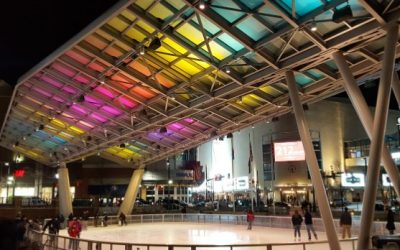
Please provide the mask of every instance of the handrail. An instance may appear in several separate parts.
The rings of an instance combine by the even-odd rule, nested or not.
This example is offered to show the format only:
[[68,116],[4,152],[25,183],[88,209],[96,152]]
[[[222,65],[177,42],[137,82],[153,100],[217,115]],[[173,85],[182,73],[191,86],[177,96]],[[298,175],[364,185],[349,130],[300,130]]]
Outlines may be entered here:
[[[176,247],[190,247],[191,250],[202,247],[207,248],[213,248],[228,247],[232,250],[238,247],[264,247],[268,250],[272,250],[277,247],[288,246],[298,246],[305,250],[307,249],[307,246],[319,244],[320,245],[327,244],[329,241],[296,242],[290,243],[280,243],[242,244],[226,244],[222,245],[214,244],[159,244],[137,243],[129,243],[106,241],[91,240],[85,239],[76,239],[65,236],[57,235],[57,248],[50,241],[54,235],[46,234],[30,230],[31,241],[50,247],[50,249],[67,249],[67,243],[77,241],[81,250],[97,250],[108,249],[115,250],[119,249],[128,250],[134,250],[134,247],[145,247],[146,250],[151,250],[152,247],[163,247],[172,250]],[[246,223],[246,215],[222,214],[192,214],[150,214],[130,215],[126,216],[128,223],[147,223],[180,222],[203,223],[211,222],[218,223],[224,223],[241,225]],[[287,217],[256,216],[254,225],[261,226],[288,228],[287,221],[291,219]],[[350,238],[352,239],[340,240],[341,244],[351,244],[350,249],[354,250],[356,244],[357,238]],[[109,216],[109,221],[106,223],[109,225],[118,223],[118,216]],[[95,221],[92,216],[85,224],[91,225]],[[321,228],[320,222],[317,222],[315,226]],[[102,246],[110,246],[103,249]],[[278,223],[279,221],[284,223]]]

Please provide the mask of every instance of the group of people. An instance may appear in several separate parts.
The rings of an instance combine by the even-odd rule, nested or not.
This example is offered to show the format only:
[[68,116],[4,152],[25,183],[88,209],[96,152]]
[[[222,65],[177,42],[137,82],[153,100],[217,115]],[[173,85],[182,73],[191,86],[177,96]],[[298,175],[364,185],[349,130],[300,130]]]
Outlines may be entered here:
[[[295,210],[294,213],[291,218],[293,227],[294,227],[294,241],[299,240],[297,241],[301,241],[301,230],[300,232],[302,221],[303,223],[303,219],[298,210]],[[310,241],[312,238],[311,232],[313,234],[315,239],[316,239],[317,241],[318,237],[313,225],[313,219],[312,215],[309,210],[305,210],[304,216],[304,220],[306,227],[308,238]]]

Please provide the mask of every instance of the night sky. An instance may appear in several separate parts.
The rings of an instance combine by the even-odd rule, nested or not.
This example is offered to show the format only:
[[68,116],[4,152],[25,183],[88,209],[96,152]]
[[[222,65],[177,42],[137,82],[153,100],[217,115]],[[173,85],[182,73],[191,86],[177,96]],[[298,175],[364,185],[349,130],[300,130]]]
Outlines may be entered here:
[[[67,41],[117,2],[117,0],[27,0],[17,1],[6,0],[0,2],[0,79],[4,80],[11,85],[15,85],[19,77],[56,49],[61,46]],[[377,84],[373,84],[367,88],[362,87],[363,92],[369,105],[375,106],[376,102],[377,88]],[[391,99],[391,109],[397,109],[397,104],[393,97]],[[345,93],[337,95],[343,97],[348,97]]]

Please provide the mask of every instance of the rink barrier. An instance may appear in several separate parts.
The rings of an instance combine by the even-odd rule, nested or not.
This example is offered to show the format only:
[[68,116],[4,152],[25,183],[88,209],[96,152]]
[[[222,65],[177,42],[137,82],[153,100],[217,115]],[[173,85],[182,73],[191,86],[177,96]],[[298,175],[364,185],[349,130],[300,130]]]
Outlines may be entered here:
[[[246,215],[230,214],[204,214],[198,213],[194,214],[188,213],[182,213],[174,214],[150,214],[130,215],[126,216],[127,223],[141,223],[164,222],[187,222],[228,224],[243,225],[247,224],[247,219]],[[264,216],[256,214],[253,225],[258,226],[277,228],[292,228],[291,216]],[[386,223],[385,221],[374,221],[371,231],[372,236],[373,235],[377,234],[382,235],[389,232],[385,229]],[[352,231],[352,235],[358,235],[360,230],[360,217],[353,216]],[[313,218],[313,223],[315,230],[324,232],[325,230],[322,219],[320,218]],[[114,224],[118,224],[118,216],[108,216],[109,219],[107,223],[111,225]],[[340,222],[339,219],[334,219],[334,223],[337,233],[341,232]],[[84,222],[89,226],[94,226],[94,218],[90,217],[88,221]],[[103,216],[101,216],[98,221],[98,225],[101,226]],[[400,228],[400,223],[396,222],[396,228]],[[302,227],[305,227],[304,223]]]
[[[53,250],[116,250],[201,250],[209,249],[232,250],[241,250],[246,249],[253,250],[281,250],[285,249],[296,250],[304,250],[329,249],[328,241],[312,241],[306,242],[284,243],[247,244],[228,244],[224,245],[202,244],[157,244],[135,243],[125,243],[117,242],[99,241],[76,238],[72,238],[65,236],[58,235],[56,236],[32,230],[28,230],[28,237],[34,249]],[[356,249],[357,238],[352,238],[350,239],[340,240],[340,244],[343,250]]]
[[[325,249],[329,248],[327,241],[320,241],[288,243],[243,244],[225,245],[182,245],[176,244],[172,245],[164,244],[136,244],[116,242],[92,241],[94,240],[79,239],[79,249],[84,250],[150,250],[154,249],[161,250],[172,250],[176,249],[183,250],[187,249],[189,250],[204,249],[208,248],[213,249],[230,250],[239,249],[244,247],[248,248],[272,250],[284,249],[287,250],[284,246],[293,246],[288,249],[300,250]],[[247,225],[247,220],[246,215],[224,214],[199,214],[182,213],[178,214],[151,214],[129,215],[125,217],[128,224],[141,223],[160,223],[177,222],[200,223],[212,223],[238,225]],[[69,242],[74,239],[64,236],[57,236],[57,248],[51,248],[51,235],[41,233],[34,231],[30,231],[30,239],[38,245],[43,247],[39,249],[68,249]],[[277,228],[292,228],[291,218],[282,216],[266,216],[256,215],[253,225],[258,226]],[[340,242],[344,249],[350,249],[355,250],[357,238],[342,240]],[[324,227],[320,218],[313,218],[314,226],[317,231],[324,231]],[[359,219],[354,217],[352,231],[352,235],[358,235],[359,225]],[[108,216],[107,225],[117,225],[119,221],[117,216]],[[373,228],[373,232],[383,230],[385,222],[375,222]],[[82,221],[83,227],[90,226],[94,226],[95,222],[92,216],[86,221]],[[104,217],[100,216],[97,223],[99,227],[105,225],[102,221]],[[334,220],[339,237],[340,235],[340,228],[338,220]]]

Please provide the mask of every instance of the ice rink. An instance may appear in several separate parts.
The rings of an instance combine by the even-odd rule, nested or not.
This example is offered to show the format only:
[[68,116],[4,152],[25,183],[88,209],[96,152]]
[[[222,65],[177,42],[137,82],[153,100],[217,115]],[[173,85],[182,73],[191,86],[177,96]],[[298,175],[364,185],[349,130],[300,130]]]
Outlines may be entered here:
[[[142,244],[163,244],[186,245],[221,245],[244,244],[290,243],[295,243],[293,233],[293,230],[287,229],[253,226],[253,230],[247,230],[247,225],[212,224],[182,223],[167,222],[165,223],[136,223],[121,227],[122,226],[113,225],[106,227],[90,227],[81,233],[81,238],[97,241],[103,241],[120,242]],[[305,249],[330,249],[326,243],[308,245]],[[271,249],[281,249],[290,250],[303,249],[303,245],[291,246],[275,246]],[[300,243],[309,242],[305,227],[303,227],[301,241],[296,243]],[[342,242],[343,249],[352,249],[352,242]],[[234,249],[266,249],[265,246],[260,247],[234,247]],[[326,240],[325,232],[318,232],[318,241]],[[201,247],[200,249],[230,249],[227,247]],[[150,249],[168,249],[165,247],[150,247]],[[84,244],[80,244],[80,249],[85,249]],[[111,248],[103,245],[102,249],[111,249]],[[190,247],[179,247],[179,249],[190,249]],[[123,249],[122,246],[112,248],[113,249]],[[65,235],[68,233],[64,230],[60,234]],[[146,249],[146,247],[139,247],[139,249]],[[311,242],[318,242],[313,239]]]

